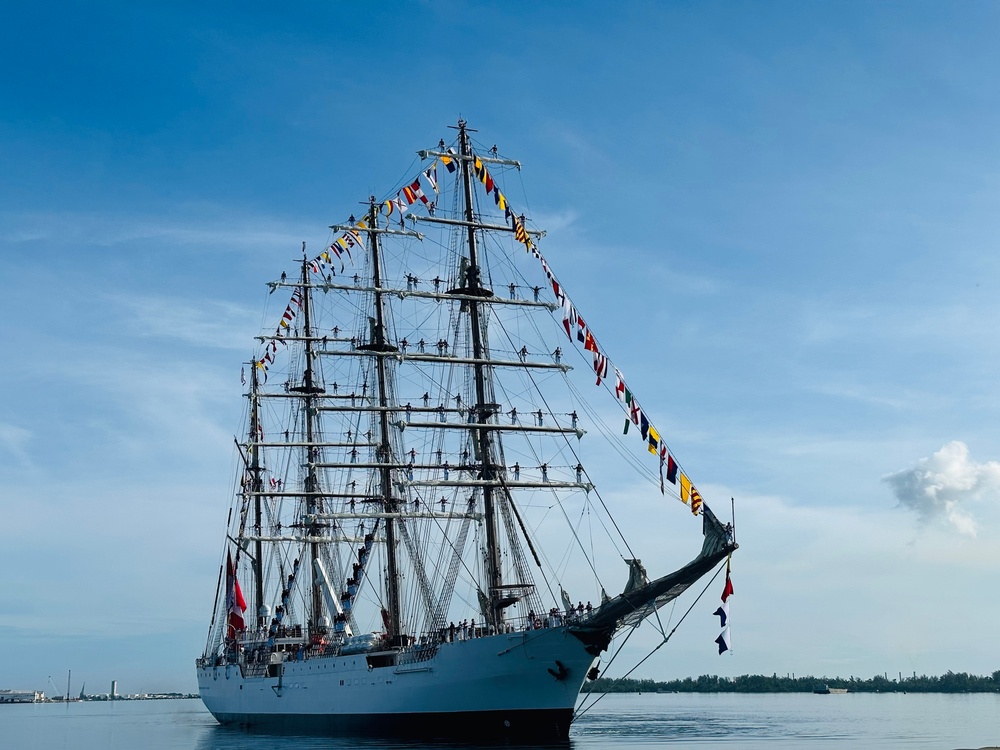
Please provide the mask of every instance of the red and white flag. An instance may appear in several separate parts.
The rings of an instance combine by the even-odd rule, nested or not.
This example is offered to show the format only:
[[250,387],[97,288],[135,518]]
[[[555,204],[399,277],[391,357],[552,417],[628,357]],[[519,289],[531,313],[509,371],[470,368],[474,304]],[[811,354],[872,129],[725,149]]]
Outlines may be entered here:
[[245,630],[245,623],[243,615],[247,606],[237,579],[231,555],[227,550],[226,602],[228,617],[228,629],[227,634],[229,639],[235,639],[237,632]]
[[727,563],[727,569],[726,580],[723,592],[721,596],[722,600],[725,604],[730,596],[734,594],[734,589],[731,581],[729,568]]

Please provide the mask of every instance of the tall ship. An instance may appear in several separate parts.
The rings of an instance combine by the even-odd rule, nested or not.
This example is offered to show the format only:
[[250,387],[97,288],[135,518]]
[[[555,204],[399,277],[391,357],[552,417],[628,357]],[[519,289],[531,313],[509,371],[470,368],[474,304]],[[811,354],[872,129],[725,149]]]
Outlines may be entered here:
[[[236,441],[238,464],[206,647],[196,664],[200,696],[218,722],[263,731],[545,741],[567,739],[583,684],[601,673],[617,635],[630,631],[723,563],[736,548],[733,528],[715,517],[542,253],[543,234],[507,194],[520,184],[520,164],[477,142],[477,134],[460,119],[450,142],[417,152],[421,162],[387,193],[360,204],[356,215],[332,227],[328,243],[268,284],[275,307],[244,370],[246,426]],[[676,522],[690,525],[693,560],[673,571],[648,573],[612,514],[617,502],[669,523],[672,499],[684,501]]]

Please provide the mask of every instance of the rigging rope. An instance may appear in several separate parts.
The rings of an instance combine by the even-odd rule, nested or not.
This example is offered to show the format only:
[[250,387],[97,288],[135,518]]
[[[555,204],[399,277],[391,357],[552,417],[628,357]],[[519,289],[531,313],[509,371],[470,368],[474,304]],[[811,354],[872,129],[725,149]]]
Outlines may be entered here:
[[[662,641],[649,653],[626,673],[614,681],[618,683],[626,679],[637,669],[663,646],[666,644],[721,572],[724,567],[721,563],[715,573],[679,620],[670,633],[664,636]],[[606,691],[601,694],[590,704],[585,707],[581,703],[581,707],[575,710],[573,720],[575,720],[586,713],[604,697],[609,693]],[[641,620],[633,628],[609,662],[608,667],[621,652],[628,640],[641,624]]]

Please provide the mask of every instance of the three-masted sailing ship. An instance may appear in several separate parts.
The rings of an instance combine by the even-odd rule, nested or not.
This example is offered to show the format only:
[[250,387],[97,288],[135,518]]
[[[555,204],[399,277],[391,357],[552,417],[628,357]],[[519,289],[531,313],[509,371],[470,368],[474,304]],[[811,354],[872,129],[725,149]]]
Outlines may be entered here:
[[[372,196],[363,215],[332,227],[330,245],[314,258],[305,253],[298,269],[269,283],[272,297],[288,304],[246,368],[247,430],[238,440],[239,466],[206,647],[196,666],[203,702],[220,722],[268,730],[440,737],[561,739],[567,737],[581,686],[598,674],[599,662],[617,632],[634,627],[712,570],[736,548],[731,529],[713,515],[558,280],[538,246],[543,233],[509,203],[504,186],[521,164],[477,145],[464,120],[453,143],[422,151],[420,172],[382,200]],[[674,572],[651,579],[624,539],[609,535],[608,549],[618,564],[602,574],[628,580],[605,588],[597,568],[594,530],[619,532],[582,460],[588,430],[606,433],[596,453],[603,463],[616,452],[649,480],[650,495],[679,497],[700,518],[704,541],[696,558]],[[591,403],[590,393],[617,401],[633,433],[623,437]]]

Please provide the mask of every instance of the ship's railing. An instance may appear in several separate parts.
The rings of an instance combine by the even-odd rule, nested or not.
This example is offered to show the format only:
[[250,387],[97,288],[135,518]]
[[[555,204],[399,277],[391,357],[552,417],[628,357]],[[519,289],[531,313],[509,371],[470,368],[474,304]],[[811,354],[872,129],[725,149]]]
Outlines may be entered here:
[[[222,666],[228,664],[239,665],[245,676],[265,676],[271,673],[270,668],[283,661],[305,661],[315,658],[337,656],[341,653],[341,642],[334,642],[310,647],[307,643],[289,639],[276,648],[268,647],[264,642],[248,639],[227,649],[225,653],[214,657],[201,657],[195,661],[199,667]],[[434,658],[441,645],[497,635],[495,628],[475,624],[474,620],[450,624],[433,633],[425,633],[398,653],[396,664],[418,663]],[[554,608],[540,616],[530,611],[526,617],[511,618],[504,625],[500,633],[511,633],[558,627],[586,622],[596,610],[589,603],[585,606],[581,604],[564,612]],[[384,649],[384,643],[371,648],[372,652]]]
[[[554,608],[539,616],[530,611],[527,616],[512,618],[506,621],[500,633],[511,633],[530,630],[559,627],[568,624],[576,624],[584,622],[590,618],[595,609],[589,602],[586,606],[581,603],[577,607],[563,612]],[[474,621],[463,621],[457,624],[451,623],[432,636],[442,643],[461,641],[496,635],[496,631],[491,627],[476,625]]]

